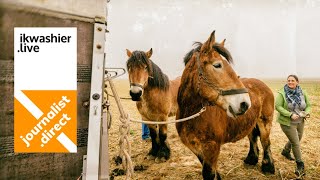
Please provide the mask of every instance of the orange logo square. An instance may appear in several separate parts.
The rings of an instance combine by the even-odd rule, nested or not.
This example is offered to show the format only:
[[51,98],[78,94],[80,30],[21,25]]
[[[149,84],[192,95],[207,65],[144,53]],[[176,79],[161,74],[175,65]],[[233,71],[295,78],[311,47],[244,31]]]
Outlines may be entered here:
[[15,96],[14,105],[14,146],[15,152],[60,152],[68,152],[77,153],[77,90],[24,90],[22,93],[24,98],[19,97],[19,101]]

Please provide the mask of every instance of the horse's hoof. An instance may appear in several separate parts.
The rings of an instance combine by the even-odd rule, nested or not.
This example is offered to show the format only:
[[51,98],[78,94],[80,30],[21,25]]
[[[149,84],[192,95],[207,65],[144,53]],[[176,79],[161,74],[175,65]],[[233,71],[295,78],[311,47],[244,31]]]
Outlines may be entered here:
[[244,161],[245,164],[252,165],[256,165],[258,162],[258,157],[254,156],[247,156],[247,157]]
[[264,174],[268,173],[275,174],[275,171],[274,164],[268,163],[263,164],[265,163],[263,163],[261,167],[261,169]]
[[149,154],[148,156],[147,154],[147,159],[150,160],[155,160],[157,158],[154,156]]
[[170,149],[167,147],[161,147],[156,156],[156,157],[161,158],[165,158],[167,161],[170,157]]
[[216,173],[212,172],[206,172],[208,173],[201,172],[203,173],[202,176],[203,174],[203,179],[206,180],[221,180],[222,179],[219,173],[217,171]]
[[166,153],[167,154],[162,153],[158,153],[156,157],[160,159],[163,159],[168,160],[170,158],[170,154]]
[[157,155],[159,151],[159,149],[153,149],[153,148],[149,151],[148,155],[150,155],[156,157],[157,157]]

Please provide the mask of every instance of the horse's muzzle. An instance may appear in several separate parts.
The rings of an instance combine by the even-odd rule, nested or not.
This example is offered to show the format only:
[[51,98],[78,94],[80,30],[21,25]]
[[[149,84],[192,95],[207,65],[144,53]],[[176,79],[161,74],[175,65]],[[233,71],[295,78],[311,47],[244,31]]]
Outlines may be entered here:
[[130,86],[131,86],[130,89],[130,95],[133,101],[140,101],[141,99],[141,97],[143,93],[143,86],[139,84],[135,83],[131,83]]
[[133,101],[140,101],[141,99],[142,91],[136,92],[138,93],[132,93],[134,92],[130,91],[130,95]]
[[248,110],[249,106],[249,104],[245,102],[241,102],[240,105],[240,109],[239,107],[238,111],[235,111],[230,105],[228,108],[230,113],[235,117],[239,116],[237,115],[242,115]]

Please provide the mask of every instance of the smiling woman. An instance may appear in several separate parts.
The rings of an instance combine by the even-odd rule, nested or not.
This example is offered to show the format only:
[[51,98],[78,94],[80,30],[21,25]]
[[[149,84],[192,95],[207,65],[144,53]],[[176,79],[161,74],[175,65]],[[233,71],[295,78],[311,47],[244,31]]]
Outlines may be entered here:
[[[282,88],[278,91],[278,95],[276,99],[276,109],[279,113],[277,120],[280,124],[282,130],[288,138],[288,141],[284,147],[281,154],[289,160],[295,160],[297,165],[295,172],[296,176],[301,176],[305,174],[304,169],[304,163],[302,159],[301,151],[300,146],[300,142],[303,134],[304,126],[304,121],[311,110],[310,105],[309,98],[307,93],[303,91],[299,85],[299,78],[295,75],[289,75],[287,78],[287,84]],[[294,159],[290,153],[292,149],[294,155]]]

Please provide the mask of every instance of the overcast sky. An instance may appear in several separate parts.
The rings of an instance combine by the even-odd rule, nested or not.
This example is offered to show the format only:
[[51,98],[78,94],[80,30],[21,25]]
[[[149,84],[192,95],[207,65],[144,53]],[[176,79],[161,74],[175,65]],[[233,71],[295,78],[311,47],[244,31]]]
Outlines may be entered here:
[[320,0],[200,0],[163,0],[159,1],[141,0],[111,0],[108,4],[108,31],[106,42],[106,67],[124,67],[127,57],[125,49],[146,51],[153,47],[153,55],[151,59],[171,78],[181,75],[184,68],[183,57],[192,47],[193,42],[197,41],[204,42],[213,30],[216,30],[216,40],[220,41],[226,38],[226,46],[230,51],[235,62],[233,66],[237,73],[243,77],[270,78],[285,78],[290,74],[296,74],[302,78],[315,78],[320,79]]

